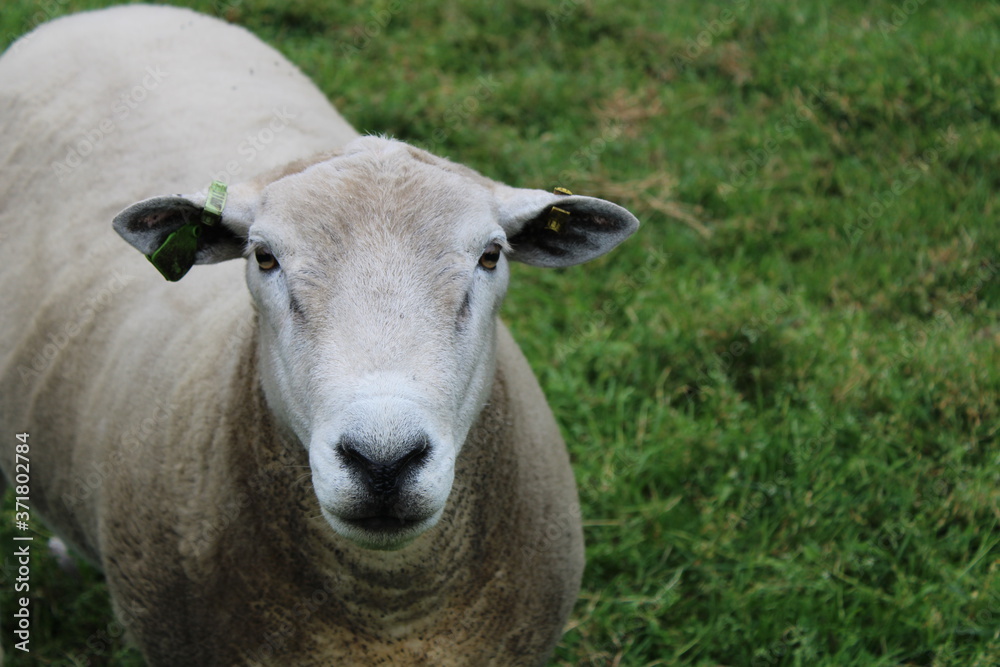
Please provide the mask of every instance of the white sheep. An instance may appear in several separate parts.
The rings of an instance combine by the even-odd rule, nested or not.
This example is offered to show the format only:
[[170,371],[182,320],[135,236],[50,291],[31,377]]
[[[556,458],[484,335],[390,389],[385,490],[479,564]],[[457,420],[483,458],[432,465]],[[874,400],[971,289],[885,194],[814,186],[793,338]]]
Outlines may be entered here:
[[[605,254],[639,225],[627,210],[595,198],[510,187],[402,142],[358,135],[294,66],[244,30],[183,9],[129,6],[71,16],[45,25],[13,45],[0,60],[0,292],[4,297],[0,329],[0,434],[30,433],[30,510],[104,572],[118,617],[151,665],[541,665],[548,659],[575,601],[583,567],[583,541],[576,490],[565,446],[533,374],[497,314],[508,283],[508,260],[559,268]],[[146,258],[162,248],[157,267],[175,279],[193,263],[202,264],[179,282],[166,282]],[[0,465],[13,477],[13,447],[3,444]],[[144,197],[203,188],[197,195]],[[232,181],[224,196],[211,180]]]

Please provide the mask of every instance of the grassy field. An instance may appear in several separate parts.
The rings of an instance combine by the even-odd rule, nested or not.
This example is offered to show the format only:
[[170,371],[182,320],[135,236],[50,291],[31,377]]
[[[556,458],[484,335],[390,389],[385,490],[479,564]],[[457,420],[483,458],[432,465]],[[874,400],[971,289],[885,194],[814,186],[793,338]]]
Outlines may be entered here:
[[[1000,244],[1000,6],[995,2],[877,1],[706,2],[577,0],[330,2],[311,0],[178,1],[250,28],[299,64],[359,130],[388,133],[451,157],[514,185],[550,188],[557,185],[617,201],[635,212],[644,226],[624,247],[590,265],[555,271],[516,266],[504,314],[544,386],[575,460],[589,554],[582,594],[553,665],[778,667],[912,666],[994,667],[1000,663]],[[71,656],[89,653],[93,664],[140,665],[135,653],[121,647],[98,573],[85,569],[77,582],[48,563],[36,563],[34,650],[29,659],[11,653],[8,614],[2,618],[8,665],[76,665]],[[114,2],[5,0],[0,19],[4,45],[45,17]],[[8,494],[0,537],[5,555],[0,602],[11,609],[11,499]]]

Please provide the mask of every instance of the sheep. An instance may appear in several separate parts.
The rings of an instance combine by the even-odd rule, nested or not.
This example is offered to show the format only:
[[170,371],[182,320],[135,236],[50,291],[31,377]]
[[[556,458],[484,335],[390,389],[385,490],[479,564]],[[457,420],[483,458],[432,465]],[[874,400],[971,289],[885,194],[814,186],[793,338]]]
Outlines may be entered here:
[[[497,313],[508,286],[510,260],[545,267],[571,266],[606,253],[637,229],[635,216],[611,202],[575,194],[511,187],[396,139],[359,135],[296,68],[245,30],[189,10],[129,5],[56,19],[16,42],[0,60],[0,167],[3,317],[0,321],[0,433],[30,433],[30,507],[61,539],[104,572],[117,617],[150,665],[543,665],[550,656],[578,594],[584,561],[580,510],[568,453],[539,384]],[[10,480],[14,473],[13,448],[4,446],[0,466]]]

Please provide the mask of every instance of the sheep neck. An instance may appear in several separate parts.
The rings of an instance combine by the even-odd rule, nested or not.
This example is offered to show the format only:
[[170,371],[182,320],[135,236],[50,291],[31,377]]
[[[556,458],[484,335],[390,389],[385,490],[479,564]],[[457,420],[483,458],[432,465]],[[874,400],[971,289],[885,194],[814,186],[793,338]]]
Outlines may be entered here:
[[[508,547],[503,536],[512,532],[503,526],[518,520],[520,510],[510,490],[516,488],[517,461],[501,444],[508,421],[502,372],[496,375],[491,399],[477,421],[459,458],[455,483],[441,523],[400,551],[375,551],[362,548],[336,534],[322,517],[311,482],[306,447],[275,423],[260,385],[256,329],[243,343],[237,353],[242,361],[234,374],[233,407],[246,417],[230,448],[232,470],[236,470],[230,503],[239,508],[239,516],[229,523],[232,534],[219,544],[223,562],[238,558],[266,565],[266,571],[253,571],[227,583],[228,595],[245,588],[242,604],[252,604],[252,599],[267,600],[269,609],[300,609],[303,623],[342,626],[357,634],[387,641],[431,629],[423,626],[441,621],[440,607],[469,610],[468,619],[489,618],[472,610],[488,587],[508,585],[499,555]],[[244,547],[231,545],[253,545],[252,553],[240,553]],[[472,635],[489,629],[468,628]]]

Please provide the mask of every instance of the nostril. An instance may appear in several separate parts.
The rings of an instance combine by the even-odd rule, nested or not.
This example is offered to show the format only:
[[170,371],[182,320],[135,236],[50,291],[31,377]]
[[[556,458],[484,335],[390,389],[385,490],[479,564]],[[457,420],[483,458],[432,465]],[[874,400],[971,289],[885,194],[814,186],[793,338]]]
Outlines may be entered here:
[[344,465],[358,475],[375,495],[385,498],[397,492],[400,483],[406,473],[420,466],[428,456],[430,447],[428,439],[422,436],[388,449],[380,444],[368,443],[348,437],[342,438],[338,446]]
[[408,453],[403,456],[397,461],[397,465],[401,471],[409,467],[415,467],[422,463],[424,459],[426,459],[429,448],[429,444],[426,438],[421,438],[420,441],[413,445]]
[[349,467],[367,470],[371,469],[377,465],[374,462],[361,453],[355,441],[348,439],[343,439],[339,444],[339,449],[340,453]]

